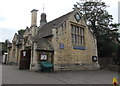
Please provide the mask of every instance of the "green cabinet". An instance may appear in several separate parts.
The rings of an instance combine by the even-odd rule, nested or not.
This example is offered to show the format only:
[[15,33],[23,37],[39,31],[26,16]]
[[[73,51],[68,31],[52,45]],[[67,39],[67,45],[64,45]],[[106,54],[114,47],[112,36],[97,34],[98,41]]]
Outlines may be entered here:
[[51,72],[53,67],[53,64],[47,61],[41,61],[40,64],[40,70],[43,72]]

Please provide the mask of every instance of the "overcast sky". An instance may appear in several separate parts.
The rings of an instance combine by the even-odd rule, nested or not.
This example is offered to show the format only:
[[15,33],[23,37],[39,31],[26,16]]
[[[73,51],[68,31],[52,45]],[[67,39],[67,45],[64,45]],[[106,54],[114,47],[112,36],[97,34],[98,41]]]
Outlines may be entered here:
[[[9,39],[11,41],[13,37],[15,32],[16,32],[20,29],[24,29],[28,26],[29,28],[31,24],[31,12],[29,12],[33,9],[35,9],[39,10],[38,13],[38,21],[37,19],[38,23],[37,24],[39,27],[40,15],[43,11],[43,3],[44,5],[44,11],[47,15],[47,20],[48,22],[54,19],[71,11],[72,11],[73,5],[77,2],[79,2],[79,0],[1,0],[0,9],[0,42],[6,40],[4,39]],[[120,0],[101,0],[111,7],[108,8],[108,10],[109,14],[113,15],[114,21],[115,22],[117,23],[118,21],[118,1],[120,1]]]

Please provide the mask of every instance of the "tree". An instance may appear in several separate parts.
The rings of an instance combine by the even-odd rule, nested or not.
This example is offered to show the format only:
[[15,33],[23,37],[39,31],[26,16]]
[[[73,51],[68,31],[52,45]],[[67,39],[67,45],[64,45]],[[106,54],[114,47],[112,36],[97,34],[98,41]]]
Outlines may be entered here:
[[98,2],[99,1],[95,2],[90,2],[90,1],[88,2],[78,3],[77,1],[77,5],[80,9],[80,11],[86,22],[86,23],[89,27],[89,29],[91,29],[93,33],[96,37],[97,39],[98,55],[100,57],[112,57],[117,50],[117,46],[118,46],[115,41],[116,39],[116,38],[120,37],[120,35],[117,31],[119,30],[117,29],[116,28],[120,25],[116,23],[114,24],[112,23],[113,19],[112,15],[109,15],[109,14],[106,9],[108,7],[105,3],[100,1]]
[[5,41],[6,44],[9,44],[10,42],[7,38]]
[[8,44],[11,42],[7,39],[5,40],[4,49],[7,51]]
[[116,59],[119,66],[120,66],[120,46],[119,44],[117,51],[117,59]]
[[23,35],[25,31],[26,30],[21,29],[19,31],[18,29],[18,34],[21,35]]

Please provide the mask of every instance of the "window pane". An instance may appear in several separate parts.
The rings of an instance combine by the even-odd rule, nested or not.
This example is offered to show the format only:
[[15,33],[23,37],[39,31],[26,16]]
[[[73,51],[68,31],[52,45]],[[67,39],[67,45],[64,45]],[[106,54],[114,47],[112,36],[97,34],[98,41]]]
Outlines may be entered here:
[[84,34],[84,30],[85,29],[81,28],[81,33],[82,37]]
[[79,34],[79,45],[81,45],[80,40],[81,42],[80,36]]
[[82,36],[80,37],[81,39],[81,46],[82,44]]
[[76,33],[76,26],[75,28],[75,35]]
[[78,36],[79,32],[79,27],[77,25],[76,30],[78,32],[76,32]]
[[78,35],[76,35],[76,45],[78,45]]
[[80,34],[80,28],[79,26],[78,30],[79,36]]
[[77,43],[77,36],[75,34],[75,46]]
[[75,26],[73,26],[73,33],[75,33]]
[[78,46],[79,44],[79,34],[78,36]]
[[80,28],[80,33],[82,36],[82,28]]
[[85,41],[84,43],[84,28],[74,25],[71,25],[71,30],[72,28],[71,32],[72,30],[71,36],[72,34],[72,44],[75,45],[84,45]]

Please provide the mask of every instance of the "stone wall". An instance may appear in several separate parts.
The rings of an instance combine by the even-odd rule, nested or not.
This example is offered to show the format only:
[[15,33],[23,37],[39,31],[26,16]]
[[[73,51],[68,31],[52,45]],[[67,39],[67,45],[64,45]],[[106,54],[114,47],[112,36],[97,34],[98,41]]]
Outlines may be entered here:
[[[59,70],[63,69],[68,70],[81,70],[86,69],[84,70],[89,69],[99,69],[99,65],[97,61],[97,63],[93,62],[92,61],[92,56],[97,56],[96,40],[95,39],[93,36],[93,35],[87,27],[83,21],[77,22],[74,17],[74,14],[66,20],[59,28],[55,29],[53,29],[53,32],[54,36],[52,40],[52,43],[54,47],[55,52],[54,53],[54,70]],[[85,35],[85,45],[86,49],[85,50],[81,50],[73,49],[71,34],[71,23],[73,23],[79,25],[79,26],[84,27]],[[64,46],[64,48],[60,49],[60,45],[63,44]]]
[[39,68],[38,60],[37,55],[37,51],[35,50],[37,46],[35,42],[33,45],[33,50],[31,52],[31,56],[30,69],[31,70],[37,71]]

